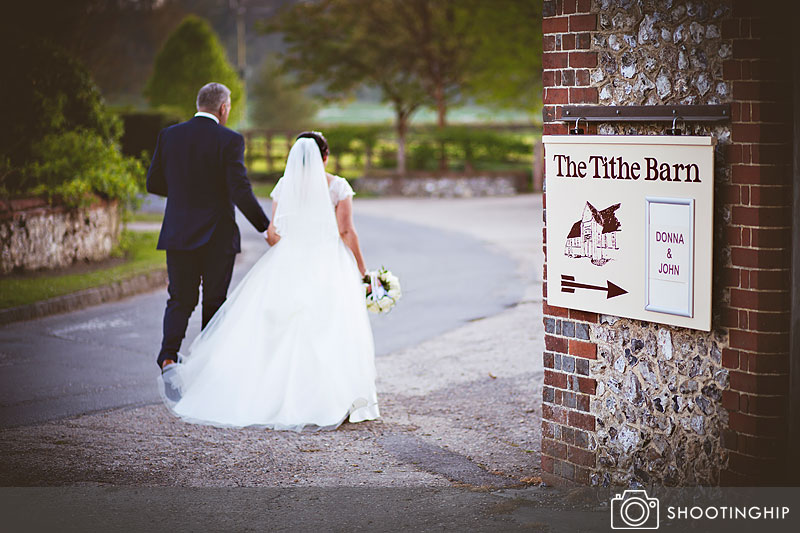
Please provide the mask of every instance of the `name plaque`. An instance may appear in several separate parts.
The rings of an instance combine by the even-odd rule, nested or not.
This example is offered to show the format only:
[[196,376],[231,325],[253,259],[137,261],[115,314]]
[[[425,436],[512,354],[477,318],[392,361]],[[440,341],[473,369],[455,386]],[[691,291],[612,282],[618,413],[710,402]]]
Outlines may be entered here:
[[646,310],[688,317],[693,317],[693,281],[694,199],[660,198],[646,198],[647,206],[647,283],[646,287],[647,301]]

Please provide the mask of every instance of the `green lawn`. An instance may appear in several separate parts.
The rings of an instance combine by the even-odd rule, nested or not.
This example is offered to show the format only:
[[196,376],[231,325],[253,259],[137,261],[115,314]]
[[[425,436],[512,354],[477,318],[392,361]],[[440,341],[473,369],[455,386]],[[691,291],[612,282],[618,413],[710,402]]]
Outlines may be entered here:
[[[391,104],[370,101],[356,100],[330,104],[320,108],[313,120],[313,124],[321,126],[347,124],[385,124],[390,127],[394,124],[395,114]],[[527,122],[531,120],[540,120],[541,113],[532,114],[528,111],[521,109],[497,110],[479,105],[470,104],[452,107],[448,110],[447,121],[452,124],[499,123],[512,123]],[[438,116],[435,109],[428,107],[424,107],[417,110],[412,116],[412,123],[416,125],[427,124],[436,124]],[[249,118],[245,118],[232,126],[237,130],[254,128]]]
[[165,268],[165,253],[156,249],[158,232],[143,232],[141,233],[130,233],[130,245],[124,262],[79,273],[39,274],[27,276],[16,276],[0,279],[0,309],[24,305],[90,288],[101,286],[131,278],[138,275]]
[[[331,104],[319,110],[313,122],[324,125],[337,124],[377,124],[384,123],[391,126],[396,116],[390,104],[364,101],[353,101],[339,104]],[[527,122],[532,118],[525,110],[494,110],[478,105],[465,105],[451,108],[448,112],[447,119],[450,124],[501,123],[512,123]],[[411,117],[414,124],[435,124],[437,120],[437,112],[433,109],[425,107],[420,109]]]
[[163,220],[163,213],[147,212],[135,212],[130,215],[129,222],[148,222],[161,223]]

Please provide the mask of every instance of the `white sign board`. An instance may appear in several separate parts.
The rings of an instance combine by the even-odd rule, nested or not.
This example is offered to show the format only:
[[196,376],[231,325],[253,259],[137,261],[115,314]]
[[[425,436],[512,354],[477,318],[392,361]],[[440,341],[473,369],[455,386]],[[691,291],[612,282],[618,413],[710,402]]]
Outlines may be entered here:
[[711,137],[675,136],[543,136],[546,157],[547,298],[550,305],[709,331],[711,327],[711,287],[713,243],[713,155],[715,140]]

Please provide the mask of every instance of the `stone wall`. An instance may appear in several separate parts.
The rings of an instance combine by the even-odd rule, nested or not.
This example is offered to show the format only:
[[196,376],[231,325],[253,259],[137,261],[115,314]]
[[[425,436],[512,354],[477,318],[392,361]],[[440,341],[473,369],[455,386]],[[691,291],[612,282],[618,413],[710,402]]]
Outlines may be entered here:
[[0,202],[0,273],[5,274],[17,271],[60,268],[82,261],[96,261],[108,258],[113,247],[118,241],[121,229],[120,213],[116,203],[98,202],[88,208],[68,209],[58,206],[50,206],[42,199],[24,199]]
[[[598,417],[598,470],[591,475],[593,484],[628,484],[632,479],[643,483],[655,480],[670,485],[718,484],[720,472],[727,463],[727,454],[721,443],[721,432],[729,421],[722,403],[722,390],[729,388],[728,371],[722,367],[721,354],[728,341],[726,331],[718,329],[710,333],[603,317],[591,331],[598,348],[598,359],[591,365],[598,384],[591,411]],[[730,95],[730,87],[722,78],[722,62],[732,54],[731,41],[721,37],[721,21],[731,13],[729,2],[654,2],[633,10],[634,2],[601,0],[597,32],[593,33],[592,46],[599,50],[597,66],[589,72],[592,85],[597,87],[601,105],[717,104]],[[717,188],[731,179],[725,156],[730,140],[730,124],[712,127],[690,123],[688,134],[716,136],[715,181]],[[661,134],[666,125],[623,125],[599,124],[598,134]],[[721,204],[717,202],[716,221],[722,220]],[[718,279],[721,256],[716,257]],[[717,293],[717,311],[722,296]],[[723,237],[718,230],[715,241]]]
[[502,196],[512,195],[526,190],[530,173],[522,172],[510,173],[494,173],[461,175],[457,174],[450,175],[444,174],[422,174],[405,177],[363,177],[353,182],[356,190],[380,196],[395,195],[414,197],[450,198],[465,197]]
[[655,481],[670,485],[716,485],[728,455],[721,442],[721,434],[728,422],[728,415],[722,404],[722,392],[729,386],[729,371],[722,366],[722,349],[727,343],[727,337],[719,331],[708,333],[601,316],[600,323],[591,328],[591,338],[597,343],[598,359],[590,364],[591,375],[597,380],[596,396],[592,399],[590,410],[597,418],[597,470],[590,475],[592,484],[628,484],[633,480],[643,483]]
[[[558,121],[562,104],[646,105],[732,103],[732,123],[715,126],[689,123],[685,133],[716,136],[714,262],[712,332],[703,332],[553,307],[544,302],[546,336],[542,470],[559,477],[583,483],[633,486],[650,483],[670,485],[763,484],[780,478],[780,464],[785,455],[786,434],[778,426],[786,416],[788,357],[788,280],[791,219],[786,208],[791,188],[789,134],[775,113],[775,102],[786,100],[786,92],[774,83],[780,76],[781,58],[770,38],[764,18],[782,16],[737,0],[557,0],[544,2],[544,134],[565,134],[567,127]],[[589,126],[589,134],[662,134],[669,124],[608,123]]]

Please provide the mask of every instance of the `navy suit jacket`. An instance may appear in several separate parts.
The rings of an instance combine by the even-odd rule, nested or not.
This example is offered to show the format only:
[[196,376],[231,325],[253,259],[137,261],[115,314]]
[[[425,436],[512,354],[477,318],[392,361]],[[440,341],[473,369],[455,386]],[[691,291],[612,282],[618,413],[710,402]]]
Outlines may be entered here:
[[193,250],[210,242],[222,253],[234,254],[240,252],[240,232],[235,222],[234,203],[259,232],[265,232],[270,222],[254,196],[244,165],[244,140],[242,136],[206,117],[194,117],[188,121],[166,128],[159,133],[157,144],[147,176],[147,191],[167,198],[166,208],[157,248],[167,250]]

